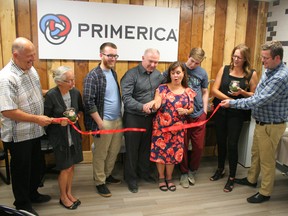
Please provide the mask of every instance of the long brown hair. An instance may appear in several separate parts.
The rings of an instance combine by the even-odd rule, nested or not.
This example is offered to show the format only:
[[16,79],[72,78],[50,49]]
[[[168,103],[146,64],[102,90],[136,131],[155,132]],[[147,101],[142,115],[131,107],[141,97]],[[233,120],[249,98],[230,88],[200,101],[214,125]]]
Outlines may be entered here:
[[230,68],[232,71],[234,67],[233,60],[233,56],[236,50],[239,49],[240,52],[243,57],[243,61],[244,61],[243,65],[243,69],[245,76],[244,76],[247,81],[251,75],[251,59],[250,48],[248,47],[244,44],[239,44],[232,50],[231,57]]

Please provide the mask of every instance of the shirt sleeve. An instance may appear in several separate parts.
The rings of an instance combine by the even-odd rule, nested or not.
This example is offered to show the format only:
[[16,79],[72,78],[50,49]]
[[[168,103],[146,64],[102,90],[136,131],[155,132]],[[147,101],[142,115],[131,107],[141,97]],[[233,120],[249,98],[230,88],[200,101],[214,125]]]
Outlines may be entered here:
[[94,80],[92,76],[88,76],[84,81],[83,98],[84,103],[85,107],[85,111],[90,114],[96,112],[98,112],[97,106],[95,104],[97,92],[96,91],[96,85]]
[[143,104],[139,102],[134,99],[133,94],[136,82],[134,75],[134,74],[138,72],[132,70],[127,72],[126,73],[122,78],[120,82],[122,91],[122,98],[125,108],[125,110],[133,110],[138,112],[142,112],[143,108]]
[[273,104],[273,102],[277,100],[281,100],[282,96],[282,93],[286,91],[286,87],[285,80],[280,77],[276,77],[270,80],[263,81],[263,80],[259,83],[255,92],[253,96],[246,98],[235,100],[231,100],[229,103],[231,107],[232,108],[243,109],[245,110],[250,109],[254,107],[261,107],[264,105]]

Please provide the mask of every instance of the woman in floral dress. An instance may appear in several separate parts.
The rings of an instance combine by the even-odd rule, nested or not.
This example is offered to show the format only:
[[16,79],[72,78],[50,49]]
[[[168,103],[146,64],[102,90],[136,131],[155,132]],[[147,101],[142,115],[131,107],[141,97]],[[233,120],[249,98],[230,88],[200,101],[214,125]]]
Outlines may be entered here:
[[187,73],[184,64],[179,62],[174,62],[169,66],[168,72],[167,83],[159,86],[156,90],[153,109],[158,110],[153,123],[152,141],[151,148],[150,160],[156,164],[159,175],[159,189],[163,191],[176,191],[176,186],[172,181],[172,177],[174,166],[182,161],[183,153],[184,138],[185,130],[162,132],[162,128],[178,125],[186,124],[186,115],[193,113],[193,99],[196,94],[193,90],[188,87],[187,80]]

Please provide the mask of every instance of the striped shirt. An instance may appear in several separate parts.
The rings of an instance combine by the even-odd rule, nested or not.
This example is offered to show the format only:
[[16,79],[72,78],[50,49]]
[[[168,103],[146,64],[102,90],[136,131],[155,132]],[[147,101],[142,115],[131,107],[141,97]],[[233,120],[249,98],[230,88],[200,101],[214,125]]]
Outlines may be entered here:
[[[0,112],[9,110],[13,110],[18,109],[22,111],[30,114],[39,115],[43,115],[44,109],[43,98],[42,93],[41,86],[38,74],[34,67],[30,68],[26,73],[21,69],[11,60],[0,72]],[[3,116],[2,121],[3,125],[1,130],[1,139],[6,142],[12,141],[17,142],[38,138],[44,134],[44,128],[35,123],[29,122],[18,122],[10,119]]]
[[288,113],[288,70],[287,66],[282,63],[275,68],[271,70],[267,69],[264,72],[253,96],[248,98],[236,100],[229,101],[231,108],[244,109],[252,109],[252,115],[257,121],[270,123],[275,122],[283,122],[287,121]]

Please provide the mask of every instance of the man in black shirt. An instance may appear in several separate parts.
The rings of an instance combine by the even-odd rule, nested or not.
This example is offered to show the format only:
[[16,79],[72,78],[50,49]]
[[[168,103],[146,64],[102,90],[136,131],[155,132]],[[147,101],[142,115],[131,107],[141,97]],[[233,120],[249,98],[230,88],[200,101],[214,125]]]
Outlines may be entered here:
[[146,50],[142,58],[142,62],[137,66],[127,71],[121,80],[122,96],[124,107],[124,113],[123,120],[125,128],[145,128],[147,132],[126,132],[125,137],[126,157],[124,175],[125,175],[125,179],[128,185],[128,189],[133,193],[137,193],[138,191],[137,178],[139,177],[149,182],[155,181],[150,174],[150,159],[149,161],[152,129],[152,122],[154,115],[152,110],[154,95],[156,88],[162,83],[164,79],[161,73],[156,69],[160,56],[160,54],[158,50],[150,48]]

